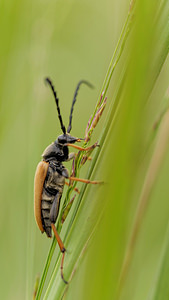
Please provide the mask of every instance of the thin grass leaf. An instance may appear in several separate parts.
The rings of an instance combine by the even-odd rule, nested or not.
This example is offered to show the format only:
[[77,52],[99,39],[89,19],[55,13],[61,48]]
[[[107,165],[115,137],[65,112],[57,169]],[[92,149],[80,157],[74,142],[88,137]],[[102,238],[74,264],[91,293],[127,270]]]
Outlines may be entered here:
[[122,287],[125,278],[130,264],[139,230],[142,223],[143,218],[149,202],[151,193],[160,172],[167,150],[169,150],[169,109],[165,114],[161,123],[153,155],[149,165],[141,193],[136,214],[134,219],[134,223],[132,229],[131,237],[130,237],[126,252],[119,281],[119,291]]
[[161,300],[168,299],[169,293],[168,275],[169,271],[169,228],[168,228],[162,251],[159,266],[156,276],[155,281],[153,281],[153,285],[152,290],[149,297],[148,296],[148,300]]

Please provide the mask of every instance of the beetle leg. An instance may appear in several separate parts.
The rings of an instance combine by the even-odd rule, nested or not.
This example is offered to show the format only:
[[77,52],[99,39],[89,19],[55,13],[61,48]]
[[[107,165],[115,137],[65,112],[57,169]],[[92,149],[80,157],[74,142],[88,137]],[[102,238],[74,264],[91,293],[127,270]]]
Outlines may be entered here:
[[63,280],[67,285],[69,283],[64,279],[63,272],[63,267],[65,252],[66,250],[62,241],[56,229],[55,224],[58,214],[60,203],[60,195],[58,192],[55,197],[51,208],[50,213],[51,226],[54,233],[56,239],[60,248],[61,253],[62,252],[61,269],[61,276]]
[[57,241],[59,246],[62,253],[64,253],[66,250],[62,241],[58,233],[54,224],[55,223],[51,223],[51,226]]
[[63,268],[65,253],[66,250],[62,241],[58,233],[54,224],[55,223],[51,223],[51,226],[53,230],[55,236],[60,248],[60,250],[62,253],[61,268],[61,275],[62,279],[66,285],[67,284],[69,283],[64,279],[63,271]]
[[101,181],[92,181],[87,179],[83,179],[74,177],[70,176],[72,177],[69,177],[69,180],[83,182],[83,183],[92,184],[102,184],[105,182]]
[[99,146],[97,142],[96,143],[91,146],[90,146],[86,148],[81,147],[70,143],[65,144],[65,146],[68,146],[72,147],[81,151],[88,151],[93,149],[97,146]]
[[67,282],[64,278],[63,271],[63,266],[64,262],[65,252],[63,252],[61,263],[61,275],[62,279],[66,285],[67,283],[68,285],[68,280]]

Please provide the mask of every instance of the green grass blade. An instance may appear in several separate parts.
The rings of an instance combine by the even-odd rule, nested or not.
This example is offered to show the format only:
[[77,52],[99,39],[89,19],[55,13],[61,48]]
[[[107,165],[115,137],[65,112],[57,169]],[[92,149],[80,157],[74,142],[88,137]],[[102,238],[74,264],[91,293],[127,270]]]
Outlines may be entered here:
[[163,300],[168,298],[169,292],[168,276],[169,270],[169,230],[168,228],[166,235],[165,242],[164,240],[164,245],[162,251],[160,262],[157,275],[155,279],[155,281],[153,281],[153,285],[150,298],[149,296],[148,299],[149,300]]

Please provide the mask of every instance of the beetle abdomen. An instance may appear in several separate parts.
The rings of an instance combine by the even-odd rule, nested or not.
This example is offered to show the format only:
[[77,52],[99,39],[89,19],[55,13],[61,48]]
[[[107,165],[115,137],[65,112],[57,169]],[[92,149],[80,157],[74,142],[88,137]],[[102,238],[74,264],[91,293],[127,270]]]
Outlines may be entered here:
[[41,205],[41,217],[44,230],[46,233],[48,237],[50,237],[52,236],[51,231],[51,227],[50,212],[55,196],[53,195],[49,195],[46,190],[47,189],[43,188],[42,198]]
[[45,181],[43,187],[41,205],[41,217],[44,231],[45,231],[48,237],[52,237],[51,228],[51,218],[50,214],[53,202],[54,202],[55,197],[57,197],[57,203],[56,208],[54,212],[55,219],[57,218],[59,211],[60,201],[62,194],[65,181],[65,178],[61,175],[49,165],[48,170]]

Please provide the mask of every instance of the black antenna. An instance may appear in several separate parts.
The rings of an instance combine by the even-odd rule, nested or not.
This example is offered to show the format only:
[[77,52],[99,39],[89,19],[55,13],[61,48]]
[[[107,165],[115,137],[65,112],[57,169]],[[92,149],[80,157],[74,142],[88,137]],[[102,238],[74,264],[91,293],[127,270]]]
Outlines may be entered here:
[[54,95],[55,100],[57,108],[58,113],[58,117],[61,125],[61,128],[64,134],[66,134],[66,129],[64,125],[63,124],[62,118],[60,112],[59,103],[59,99],[57,97],[56,92],[52,83],[50,79],[48,78],[45,79],[45,80],[50,86]]
[[82,83],[83,85],[83,83],[87,85],[91,88],[93,88],[93,85],[88,82],[89,81],[81,80],[78,84],[75,91],[74,96],[72,103],[70,114],[69,119],[69,123],[67,131],[67,133],[70,133],[72,126],[72,120],[74,105],[76,101],[76,96],[77,98],[78,91],[81,85]]

